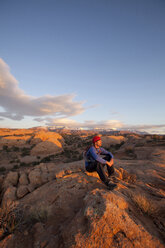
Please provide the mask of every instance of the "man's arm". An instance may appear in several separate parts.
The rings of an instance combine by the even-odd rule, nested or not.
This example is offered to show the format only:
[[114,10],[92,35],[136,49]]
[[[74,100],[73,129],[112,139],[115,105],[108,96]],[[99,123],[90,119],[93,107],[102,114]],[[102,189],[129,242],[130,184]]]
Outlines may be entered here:
[[112,159],[113,157],[112,153],[101,147],[100,150],[101,150],[101,154],[104,155],[110,155]]
[[90,150],[90,154],[94,160],[95,160],[102,164],[106,164],[107,161],[102,158],[96,153],[96,149],[93,147],[91,147]]
[[111,160],[106,162],[107,165],[111,167],[113,164],[114,162],[112,157]]

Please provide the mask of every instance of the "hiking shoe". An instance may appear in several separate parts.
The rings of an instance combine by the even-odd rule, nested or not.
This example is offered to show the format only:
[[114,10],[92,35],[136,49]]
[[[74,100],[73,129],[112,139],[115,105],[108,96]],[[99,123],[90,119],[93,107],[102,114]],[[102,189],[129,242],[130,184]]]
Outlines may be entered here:
[[108,179],[114,182],[114,183],[118,183],[119,180],[114,176],[108,176]]
[[117,184],[111,183],[109,182],[107,186],[108,189],[111,190],[112,190],[117,187]]

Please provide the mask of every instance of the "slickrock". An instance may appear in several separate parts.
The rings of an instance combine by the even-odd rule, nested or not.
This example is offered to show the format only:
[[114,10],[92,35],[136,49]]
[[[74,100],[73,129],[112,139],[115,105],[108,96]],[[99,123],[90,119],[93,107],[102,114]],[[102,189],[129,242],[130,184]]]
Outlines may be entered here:
[[[81,145],[82,140],[74,136],[69,138],[64,135],[66,143],[64,144],[63,138],[52,132],[28,130],[32,133],[26,133],[32,137],[25,143],[29,147],[28,153],[33,148],[37,155],[33,155],[35,159],[40,152],[41,155],[37,158],[37,162],[47,160],[42,160],[42,153],[45,156],[52,154],[60,153],[64,147],[65,152],[57,156],[51,156],[47,163],[20,165],[21,158],[30,159],[29,155],[23,158],[21,149],[14,149],[18,154],[17,158],[11,149],[4,148],[1,153],[7,160],[10,156],[11,165],[16,164],[14,171],[7,171],[3,172],[0,178],[1,194],[2,201],[0,211],[2,217],[8,205],[12,204],[16,206],[18,211],[14,212],[14,214],[19,213],[19,223],[14,222],[17,226],[16,230],[5,232],[10,229],[10,221],[3,222],[4,226],[0,230],[0,247],[7,248],[32,248],[78,248],[82,247],[91,248],[161,248],[165,247],[165,216],[164,212],[165,200],[165,172],[164,168],[165,160],[165,153],[164,144],[156,148],[155,143],[148,146],[143,145],[153,142],[153,139],[146,139],[137,135],[133,135],[128,137],[104,136],[102,138],[108,147],[113,144],[116,149],[115,160],[115,174],[111,179],[112,182],[117,182],[117,187],[111,192],[101,181],[97,172],[89,173],[85,170],[84,164],[84,160],[67,163],[63,162],[73,158],[76,155],[72,152],[75,147],[76,151],[85,149]],[[8,136],[15,135],[7,130],[3,130]],[[13,212],[8,219],[13,221]],[[89,140],[87,139],[83,141],[87,144]],[[117,155],[120,155],[120,159],[117,159]],[[23,134],[23,129],[19,133]],[[73,139],[76,143],[74,147]],[[36,143],[36,147],[31,145]]]
[[121,144],[121,143],[126,141],[127,139],[125,137],[121,136],[102,136],[102,141],[103,147],[108,148],[112,145]]
[[10,171],[7,175],[5,179],[3,184],[3,188],[5,188],[5,189],[11,185],[14,186],[16,186],[18,182],[18,172],[14,172]]
[[61,145],[60,141],[56,140],[56,143],[55,143],[48,141],[41,142],[34,147],[31,151],[31,154],[36,156],[39,155],[43,156],[44,154],[45,156],[61,153],[63,151],[62,144]]
[[29,178],[30,184],[32,184],[35,188],[43,184],[42,178],[41,175],[41,171],[40,170],[36,168],[37,169],[32,170],[29,174],[28,176]]
[[[88,233],[83,234],[79,231],[75,238],[76,244],[72,246],[77,248],[84,247],[91,247],[94,243],[94,247],[103,247],[107,248],[112,247],[112,248],[121,247],[132,247],[143,248],[159,247],[163,248],[164,246],[143,227],[138,219],[136,219],[136,223],[133,219],[133,214],[129,211],[128,204],[128,200],[120,194],[114,191],[115,192],[108,193],[102,190],[94,190],[87,195],[84,200],[85,202],[85,208],[84,215],[87,220],[88,229]],[[68,226],[67,231],[71,227],[72,223]]]
[[3,196],[2,203],[2,207],[4,208],[8,205],[10,204],[17,199],[16,196],[16,192],[17,188],[13,186],[9,186],[5,192]]
[[28,187],[25,185],[20,185],[17,190],[17,197],[20,198],[24,197],[25,195],[29,193]]
[[28,185],[29,181],[28,180],[27,174],[25,172],[21,172],[20,174],[19,181],[20,185]]
[[38,161],[38,160],[36,156],[32,156],[28,155],[29,156],[25,156],[20,158],[20,162],[22,162],[28,164]]

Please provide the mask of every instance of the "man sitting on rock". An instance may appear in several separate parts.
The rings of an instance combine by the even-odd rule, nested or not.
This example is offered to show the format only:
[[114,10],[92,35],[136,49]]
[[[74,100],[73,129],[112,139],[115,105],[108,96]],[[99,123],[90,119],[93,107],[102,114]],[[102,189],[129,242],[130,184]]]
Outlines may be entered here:
[[[85,167],[88,172],[92,172],[97,171],[98,174],[103,183],[111,190],[115,188],[117,185],[113,183],[110,183],[109,178],[114,172],[113,161],[113,155],[109,152],[103,148],[100,146],[102,146],[102,142],[100,137],[99,136],[95,136],[92,140],[93,144],[87,151],[85,154]],[[104,166],[106,165],[107,166],[108,176],[106,174],[104,170]],[[102,158],[100,155],[104,155],[106,156]]]

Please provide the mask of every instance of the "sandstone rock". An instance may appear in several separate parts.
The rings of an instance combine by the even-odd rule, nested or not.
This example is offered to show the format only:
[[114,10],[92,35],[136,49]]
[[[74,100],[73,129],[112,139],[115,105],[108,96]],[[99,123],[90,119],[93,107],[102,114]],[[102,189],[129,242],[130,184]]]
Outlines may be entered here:
[[5,192],[3,196],[2,202],[2,206],[4,207],[11,203],[15,200],[16,200],[16,187],[10,186],[9,186]]
[[21,135],[31,135],[34,131],[26,129],[10,129],[2,128],[4,129],[0,129],[0,136],[9,136],[18,135],[18,137]]
[[42,141],[49,141],[56,144],[57,141],[60,141],[60,143],[64,143],[63,137],[59,134],[54,132],[40,131],[36,132],[36,133],[31,141],[31,144],[37,144],[41,142]]
[[24,197],[27,193],[29,193],[28,187],[24,185],[20,185],[17,190],[17,197],[20,198]]
[[30,163],[28,164],[35,162],[39,161],[38,160],[36,156],[32,156],[28,155],[29,156],[25,156],[20,158],[20,162],[22,162],[27,164]]
[[47,179],[48,177],[48,181],[51,181],[56,178],[56,177],[55,173],[49,173]]
[[30,184],[31,184],[35,187],[37,187],[43,184],[41,173],[42,172],[38,169],[35,169],[31,171],[28,176],[29,178]]
[[47,169],[49,173],[53,172],[54,174],[55,170],[57,170],[57,169],[54,163],[48,163],[46,164],[47,168]]
[[15,146],[21,147],[25,145],[26,145],[26,139],[21,138],[23,139],[20,138],[22,137],[10,136],[9,137],[5,137],[1,139],[0,140],[0,146],[1,150],[4,145],[5,147],[5,145],[10,147]]
[[18,182],[18,173],[16,172],[12,172],[12,171],[8,173],[4,181],[3,187],[6,188],[11,185],[14,186],[16,186]]
[[[164,248],[165,226],[164,212],[165,196],[164,176],[165,152],[163,145],[156,150],[155,145],[149,144],[155,152],[151,152],[151,156],[142,156],[139,160],[131,158],[121,160],[115,158],[115,171],[117,175],[118,183],[118,187],[112,191],[108,191],[105,185],[101,182],[97,172],[89,173],[84,170],[84,161],[80,161],[71,163],[63,163],[61,158],[61,164],[57,163],[42,163],[34,167],[21,167],[19,182],[16,188],[10,184],[2,198],[2,204],[14,203],[19,202],[19,206],[23,206],[28,216],[28,212],[33,213],[33,207],[41,218],[46,212],[48,217],[43,224],[37,224],[31,228],[28,232],[25,231],[20,234],[16,232],[10,241],[10,246],[6,240],[6,248],[43,247],[51,248],[58,247],[78,248],[82,247],[107,248],[127,247],[144,248]],[[133,148],[135,152],[145,155],[145,151],[149,152],[150,147],[140,147],[144,141],[138,137],[131,136],[124,149],[130,144]],[[48,137],[44,142],[50,141],[53,145],[54,138]],[[137,176],[137,180],[131,181],[130,176]],[[0,241],[0,247],[3,246],[3,241]],[[31,177],[27,179],[28,174]],[[39,142],[43,142],[40,138]],[[37,221],[41,221],[39,217]]]
[[141,247],[146,248],[155,247],[164,247],[159,241],[159,240],[151,236],[151,235],[138,221],[134,222],[131,216],[124,210],[128,208],[127,200],[119,194],[111,192],[112,193],[106,193],[103,191],[95,190],[89,193],[85,198],[85,202],[86,206],[84,214],[85,214],[85,217],[89,223],[88,232],[88,238],[80,232],[75,236],[76,244],[72,247],[90,247],[92,243],[96,248],[104,247],[106,248],[110,247],[114,248],[119,247],[135,247],[139,248]]
[[36,186],[32,184],[29,184],[27,187],[29,192],[31,193],[32,192],[35,190]]
[[112,145],[121,144],[122,142],[126,142],[127,139],[125,137],[121,136],[102,136],[101,139],[102,139],[102,143],[103,147],[108,148]]
[[49,173],[42,173],[41,176],[41,180],[43,184],[48,182],[49,180],[50,182],[49,177],[50,176]]
[[28,185],[29,181],[28,183],[28,178],[26,173],[24,172],[23,171],[20,175],[19,182],[21,185]]
[[48,171],[48,169],[47,164],[43,163],[41,163],[38,165],[38,169],[39,167],[43,173],[47,173]]
[[136,147],[134,150],[134,152],[136,156],[136,158],[141,160],[150,159],[153,149],[149,147],[150,148],[142,147]]
[[34,147],[31,151],[31,154],[36,156],[38,155],[42,156],[46,156],[60,153],[64,150],[63,149],[61,144],[57,139],[56,144],[49,141],[47,141],[41,142]]

